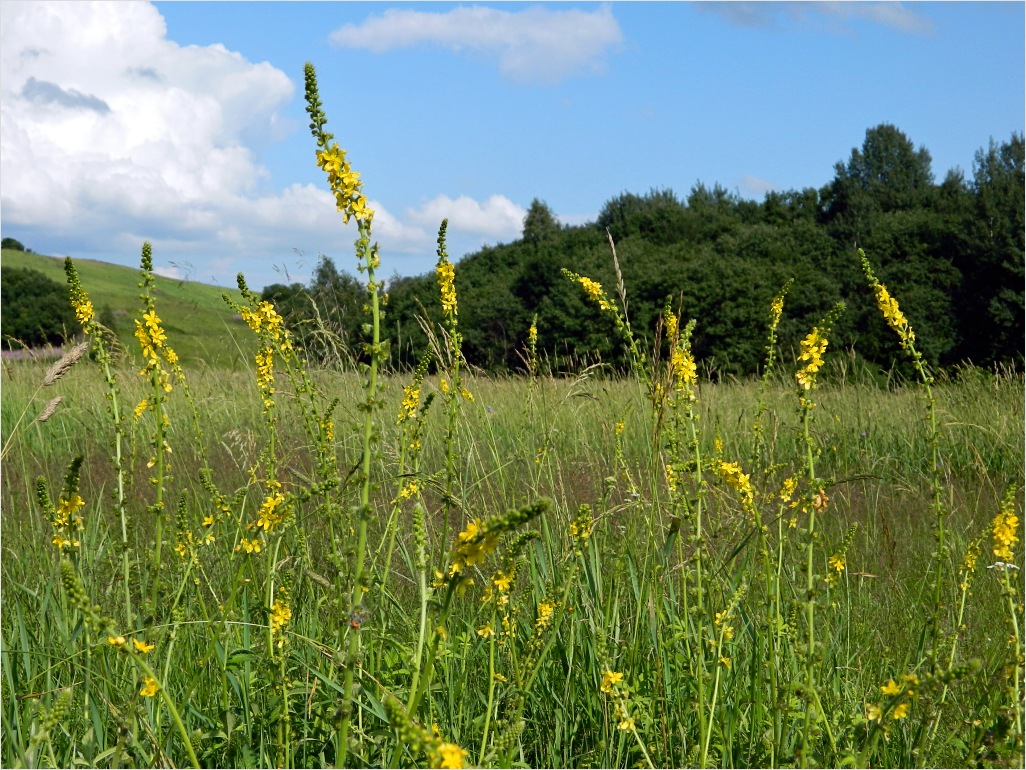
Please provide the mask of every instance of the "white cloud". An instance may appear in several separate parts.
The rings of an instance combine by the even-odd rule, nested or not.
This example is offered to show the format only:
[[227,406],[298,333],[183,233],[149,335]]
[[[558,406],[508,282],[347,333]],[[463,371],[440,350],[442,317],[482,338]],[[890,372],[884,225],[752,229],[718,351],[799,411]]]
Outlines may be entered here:
[[492,195],[482,203],[464,195],[455,199],[440,195],[418,208],[407,211],[406,216],[413,222],[436,230],[443,219],[448,219],[448,231],[486,237],[497,240],[512,240],[520,237],[526,210],[502,195]]
[[745,175],[741,181],[740,188],[742,192],[756,198],[762,198],[767,193],[777,188],[773,182],[750,175]]
[[360,25],[347,24],[334,32],[330,38],[338,45],[380,53],[421,44],[434,44],[457,52],[473,51],[498,60],[500,72],[514,80],[524,82],[556,82],[582,71],[601,71],[606,51],[622,42],[623,36],[608,4],[593,10],[553,10],[542,7],[530,7],[523,10],[511,11],[475,6],[457,8],[444,14],[412,10],[389,9],[379,16],[370,17]]
[[[307,250],[306,262],[315,262],[317,250],[330,254],[341,267],[350,263],[356,225],[343,226],[329,190],[312,184],[296,184],[269,191],[266,170],[246,143],[258,137],[277,138],[283,122],[280,112],[294,96],[295,86],[285,74],[267,64],[255,64],[221,46],[181,46],[167,39],[163,18],[150,4],[115,2],[4,2],[0,6],[0,197],[4,231],[34,249],[136,265],[143,240],[153,244],[155,265],[165,274],[176,275],[174,264],[192,264],[194,279],[231,285],[241,269],[255,289],[280,279],[273,267],[294,260],[293,249]],[[381,245],[386,270],[411,274],[431,268],[439,222],[449,218],[450,252],[458,256],[489,242],[519,238],[524,209],[498,194],[483,201],[441,195],[419,207],[395,214],[375,199],[374,235]]]
[[902,32],[926,34],[935,30],[932,21],[901,2],[701,2],[696,4],[701,10],[716,14],[738,26],[774,28],[782,16],[794,23],[824,24],[832,32],[850,32],[847,21],[864,20],[892,28]]
[[[230,258],[278,253],[284,238],[302,235],[301,243],[339,229],[329,193],[296,185],[272,195],[257,195],[258,183],[268,175],[243,140],[277,136],[282,122],[279,112],[294,95],[295,86],[285,74],[266,63],[255,64],[221,46],[181,46],[167,39],[165,21],[151,4],[114,2],[4,2],[0,4],[0,190],[4,229],[59,245],[72,254],[115,257],[137,254],[144,238],[153,242],[156,260],[186,256],[201,262],[200,280],[211,279],[205,271],[219,264],[225,272],[216,279],[231,281]],[[174,253],[161,256],[161,245]]]

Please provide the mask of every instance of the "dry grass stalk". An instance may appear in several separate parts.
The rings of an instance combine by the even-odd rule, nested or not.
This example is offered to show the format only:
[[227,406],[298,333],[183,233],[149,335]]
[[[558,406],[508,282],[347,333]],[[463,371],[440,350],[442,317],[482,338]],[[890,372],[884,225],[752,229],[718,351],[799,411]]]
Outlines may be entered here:
[[55,412],[58,406],[63,400],[62,396],[57,396],[49,401],[36,419],[37,422],[46,422]]
[[48,386],[52,385],[58,381],[78,362],[88,349],[90,344],[87,340],[75,346],[48,369],[43,380],[43,385]]

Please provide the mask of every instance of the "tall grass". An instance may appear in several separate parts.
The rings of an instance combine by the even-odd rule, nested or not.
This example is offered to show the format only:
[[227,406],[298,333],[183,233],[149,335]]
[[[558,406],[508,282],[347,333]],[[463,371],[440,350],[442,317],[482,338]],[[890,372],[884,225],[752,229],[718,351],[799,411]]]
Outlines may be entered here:
[[[462,359],[455,283],[440,229],[438,272],[443,318],[416,372],[383,372],[382,296],[370,209],[344,153],[327,133],[312,68],[307,69],[307,95],[318,155],[343,217],[358,221],[358,263],[367,273],[368,339],[360,372],[309,369],[275,308],[247,290],[227,299],[257,340],[250,372],[192,372],[179,365],[153,293],[149,246],[144,247],[134,361],[116,363],[70,261],[74,305],[92,346],[90,360],[63,361],[56,379],[32,362],[4,365],[2,690],[3,738],[0,761],[9,766],[799,766],[1020,766],[1023,758],[1020,511],[1023,480],[1023,380],[1017,374],[969,369],[883,387],[849,355],[828,346],[832,315],[811,331],[794,357],[776,349],[775,327],[785,309],[786,287],[767,315],[767,374],[758,382],[703,383],[689,345],[695,325],[668,303],[651,352],[634,340],[622,280],[613,299],[587,276],[568,275],[616,324],[634,367],[626,376],[597,367],[558,376],[544,373],[529,331],[525,336],[526,379],[475,376]],[[910,328],[867,266],[867,281],[897,335],[896,355],[915,343]]]

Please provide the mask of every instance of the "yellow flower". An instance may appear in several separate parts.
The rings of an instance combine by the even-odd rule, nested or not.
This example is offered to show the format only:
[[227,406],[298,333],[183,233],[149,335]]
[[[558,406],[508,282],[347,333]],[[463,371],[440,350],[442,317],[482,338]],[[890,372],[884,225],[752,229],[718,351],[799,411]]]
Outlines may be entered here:
[[882,717],[882,711],[878,705],[871,704],[866,707],[866,718],[870,721],[880,721]]
[[729,669],[731,664],[731,658],[724,656],[720,656],[719,660],[722,665]]
[[907,717],[910,708],[908,702],[903,702],[896,706],[892,713],[892,719],[902,719]]
[[133,645],[138,652],[145,654],[155,649],[155,645],[151,643],[147,643],[143,640],[133,639]]
[[441,759],[439,767],[444,768],[464,768],[464,760],[467,756],[468,752],[457,745],[452,743],[442,743],[438,750]]
[[845,571],[846,565],[844,554],[834,554],[829,558],[828,562],[831,569],[838,573],[841,573]]
[[496,572],[492,579],[492,581],[497,588],[502,592],[508,592],[510,588],[512,577],[503,572]]
[[539,629],[546,627],[550,623],[553,612],[556,605],[552,602],[541,602],[538,606],[538,617],[534,628]]
[[454,284],[454,267],[451,262],[444,258],[439,260],[436,270],[440,291],[443,311],[446,315],[454,318],[458,314],[456,292]]
[[635,722],[632,717],[627,717],[618,723],[618,728],[623,731],[632,731],[636,729]]
[[413,417],[416,413],[419,407],[420,387],[419,383],[414,383],[403,388],[403,399],[401,403],[398,417],[397,424],[401,424]]
[[210,527],[214,523],[214,519],[213,515],[208,515],[203,519],[202,524],[203,527]]
[[269,532],[284,519],[284,513],[276,513],[276,508],[284,502],[284,495],[278,494],[266,497],[258,513],[258,517],[255,526],[262,528],[265,532]]
[[800,344],[801,352],[799,356],[799,361],[806,361],[806,365],[795,374],[798,382],[805,390],[809,390],[815,386],[815,375],[824,363],[823,356],[828,345],[828,340],[820,334],[819,329],[815,327]]
[[618,672],[607,670],[604,674],[600,688],[601,692],[608,694],[612,692],[614,687],[623,681],[623,674]]
[[994,556],[1006,562],[1011,562],[1014,557],[1013,547],[1019,540],[1017,533],[1019,522],[1018,517],[1008,509],[1001,511],[992,522],[993,552]]
[[94,309],[92,303],[87,298],[74,304],[74,308],[77,319],[81,325],[85,326],[91,322],[94,316]]
[[160,689],[157,681],[151,677],[144,677],[144,684],[140,691],[140,695],[147,697],[154,697]]
[[490,623],[479,629],[478,628],[477,634],[483,638],[487,638],[496,634]]
[[879,689],[886,695],[898,695],[901,691],[901,686],[896,683],[893,679],[889,679],[887,683]]
[[292,612],[289,606],[281,599],[277,599],[272,606],[269,617],[269,623],[273,635],[277,633],[288,623],[292,616]]
[[125,644],[126,640],[124,636],[108,636],[108,641],[111,645],[118,646]]
[[235,551],[244,551],[248,554],[255,553],[259,553],[262,549],[262,544],[258,539],[250,540],[242,538],[239,544],[235,547]]

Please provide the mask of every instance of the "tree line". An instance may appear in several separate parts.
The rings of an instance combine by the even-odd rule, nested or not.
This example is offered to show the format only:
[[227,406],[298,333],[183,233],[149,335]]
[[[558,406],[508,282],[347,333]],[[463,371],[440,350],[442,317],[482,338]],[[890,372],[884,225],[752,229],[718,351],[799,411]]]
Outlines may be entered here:
[[[978,366],[1009,365],[1022,369],[1024,337],[1024,146],[1021,133],[977,151],[970,178],[956,168],[936,183],[930,154],[893,125],[883,124],[867,130],[863,144],[835,166],[834,178],[823,187],[768,193],[762,202],[743,199],[720,186],[697,184],[683,200],[669,189],[620,194],[606,202],[594,223],[565,227],[542,200],[531,202],[519,241],[482,248],[455,265],[464,353],[471,364],[492,371],[522,370],[525,337],[536,318],[539,351],[556,370],[598,360],[622,366],[622,353],[609,318],[604,317],[560,271],[563,267],[599,281],[614,297],[616,280],[606,231],[612,236],[627,292],[629,318],[636,333],[651,343],[657,317],[668,300],[686,318],[698,319],[693,341],[696,355],[712,375],[756,373],[762,361],[769,305],[786,281],[793,279],[780,332],[781,345],[793,347],[841,299],[847,308],[834,328],[831,344],[886,367],[894,360],[895,343],[866,288],[856,250],[863,248],[916,330],[919,347],[933,365],[944,367],[968,361]],[[363,289],[359,281],[324,257],[308,286],[275,284],[263,291],[308,330],[333,328],[358,352],[361,336]],[[418,317],[437,322],[440,316],[434,274],[390,280],[386,324],[394,363],[414,366],[429,342]],[[323,338],[306,335],[312,353],[323,352]],[[318,311],[322,324],[309,323]]]

